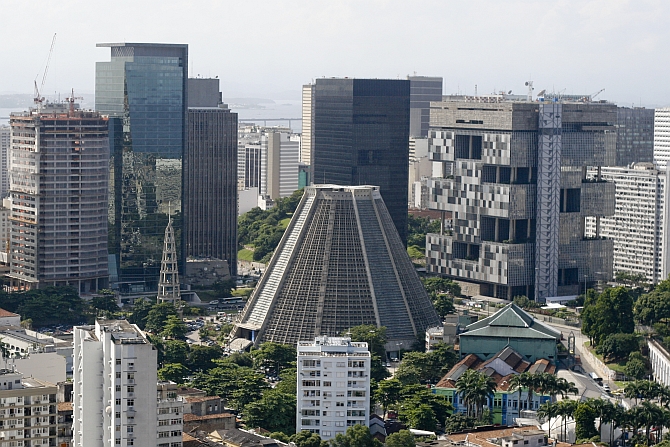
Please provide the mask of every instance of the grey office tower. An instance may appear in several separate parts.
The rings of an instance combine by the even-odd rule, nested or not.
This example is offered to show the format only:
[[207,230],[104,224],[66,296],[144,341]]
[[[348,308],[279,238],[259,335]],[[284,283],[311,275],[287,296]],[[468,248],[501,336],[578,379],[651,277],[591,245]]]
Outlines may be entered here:
[[189,98],[188,103],[188,143],[184,169],[184,242],[187,257],[200,258],[214,258],[228,261],[231,274],[236,276],[237,249],[237,114],[232,112],[222,103],[218,79],[188,79]]
[[404,244],[407,236],[408,188],[408,161],[410,80],[349,79],[317,79],[314,92],[313,113],[313,184],[334,184],[350,186],[361,185],[375,185],[380,187],[381,194],[401,238]]

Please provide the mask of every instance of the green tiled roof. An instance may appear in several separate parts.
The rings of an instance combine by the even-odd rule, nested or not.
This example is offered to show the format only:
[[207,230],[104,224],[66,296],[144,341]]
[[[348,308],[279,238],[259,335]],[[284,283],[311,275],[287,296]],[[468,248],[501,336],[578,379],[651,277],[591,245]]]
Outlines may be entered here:
[[560,332],[544,324],[537,320],[512,302],[493,315],[471,324],[466,327],[466,332],[462,333],[459,337],[494,337],[517,338],[546,339],[551,339],[560,340],[561,336]]

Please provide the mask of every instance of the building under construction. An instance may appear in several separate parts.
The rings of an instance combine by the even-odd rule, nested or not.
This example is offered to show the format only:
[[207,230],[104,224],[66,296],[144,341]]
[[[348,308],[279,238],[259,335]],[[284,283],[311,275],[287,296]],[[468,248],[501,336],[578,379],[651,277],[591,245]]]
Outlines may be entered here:
[[412,264],[377,187],[373,186],[350,186],[319,185],[308,187],[263,276],[236,323],[234,334],[239,340],[235,347],[268,341],[295,345],[299,340],[310,340],[317,336],[336,336],[355,326],[365,324],[387,327],[387,352],[411,347],[418,338],[423,338],[426,328],[438,325],[440,321]]
[[12,114],[10,118],[11,136],[10,156],[11,240],[9,250],[10,278],[15,289],[32,289],[51,285],[76,287],[80,293],[88,293],[108,286],[107,231],[107,207],[109,151],[107,118],[95,112],[75,110],[74,98],[70,98],[71,104],[46,104],[38,110]]

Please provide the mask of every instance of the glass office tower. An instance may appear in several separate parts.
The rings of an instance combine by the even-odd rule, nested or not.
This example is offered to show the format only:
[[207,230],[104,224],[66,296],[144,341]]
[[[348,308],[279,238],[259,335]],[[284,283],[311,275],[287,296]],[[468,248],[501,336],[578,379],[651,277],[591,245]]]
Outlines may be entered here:
[[119,287],[122,293],[138,293],[156,290],[160,267],[164,233],[168,220],[168,214],[172,214],[178,255],[182,260],[182,218],[181,214],[182,194],[182,173],[186,136],[188,44],[113,43],[96,45],[111,48],[111,61],[96,63],[96,83],[95,102],[97,111],[110,116],[109,253],[115,255],[119,276]]
[[408,180],[410,92],[410,80],[353,79],[316,79],[313,106],[313,183],[318,184],[336,184],[345,186],[366,185],[379,186],[382,196],[403,243],[406,243],[408,212]]

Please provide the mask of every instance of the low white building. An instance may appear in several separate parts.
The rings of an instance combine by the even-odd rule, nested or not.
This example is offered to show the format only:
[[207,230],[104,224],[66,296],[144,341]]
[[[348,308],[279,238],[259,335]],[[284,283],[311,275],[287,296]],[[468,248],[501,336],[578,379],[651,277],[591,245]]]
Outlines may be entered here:
[[349,337],[316,337],[313,342],[299,342],[297,349],[297,421],[296,432],[307,431],[319,434],[324,441],[332,439],[338,434],[344,434],[349,426],[358,424],[368,426],[370,414],[370,376],[371,358],[367,343],[352,342]]
[[0,327],[10,327],[8,326],[20,327],[20,319],[21,319],[20,315],[0,308]]
[[649,359],[652,369],[654,380],[659,383],[666,386],[670,386],[670,355],[662,345],[652,339],[648,339],[649,355]]
[[[181,447],[182,441],[172,432],[181,431],[182,411],[171,408],[179,408],[180,402],[174,401],[162,406],[162,390],[157,394],[157,351],[138,327],[123,320],[99,320],[92,326],[74,327],[73,445],[79,447],[146,446]],[[159,419],[164,420],[166,414],[170,427],[174,418],[176,429],[159,428]],[[160,408],[168,408],[166,413],[159,414]],[[169,433],[160,437],[163,432]]]
[[433,346],[438,343],[445,343],[449,345],[455,345],[457,338],[459,325],[458,320],[458,315],[446,315],[442,326],[433,327],[426,330],[426,351],[432,350]]

